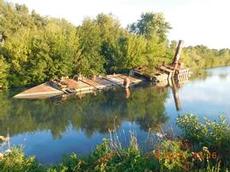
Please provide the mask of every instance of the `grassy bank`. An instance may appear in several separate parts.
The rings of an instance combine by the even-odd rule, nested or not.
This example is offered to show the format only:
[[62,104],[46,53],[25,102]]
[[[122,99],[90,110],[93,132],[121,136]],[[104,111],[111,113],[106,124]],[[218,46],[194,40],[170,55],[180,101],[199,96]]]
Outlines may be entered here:
[[173,137],[166,133],[157,133],[158,144],[149,153],[143,153],[138,146],[136,137],[133,135],[130,136],[130,145],[126,148],[122,148],[119,143],[111,140],[104,140],[102,144],[97,146],[94,152],[91,153],[88,157],[80,158],[75,154],[69,155],[64,158],[61,163],[51,166],[44,166],[38,163],[34,157],[26,157],[20,148],[14,148],[9,152],[4,154],[0,161],[0,168],[2,172],[15,171],[43,171],[56,172],[63,171],[61,172],[88,171],[208,171],[212,172],[216,171],[227,171],[230,166],[230,126],[222,116],[217,121],[211,121],[207,119],[201,120],[195,115],[189,114],[177,117],[177,124],[179,128],[181,128],[183,134],[179,137]]

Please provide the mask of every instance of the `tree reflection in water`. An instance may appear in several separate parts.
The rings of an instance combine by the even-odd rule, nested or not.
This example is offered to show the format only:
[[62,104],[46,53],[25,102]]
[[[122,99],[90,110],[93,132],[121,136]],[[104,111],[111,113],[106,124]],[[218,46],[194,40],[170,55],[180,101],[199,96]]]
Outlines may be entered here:
[[108,133],[108,129],[112,130],[120,127],[123,121],[127,121],[134,122],[139,125],[142,130],[147,131],[150,129],[154,131],[156,130],[167,121],[164,104],[168,92],[167,88],[160,92],[155,87],[141,87],[128,90],[118,89],[114,91],[108,91],[99,93],[95,96],[91,95],[87,95],[80,99],[80,98],[73,97],[63,101],[59,99],[37,100],[17,100],[9,98],[5,93],[0,93],[0,104],[1,108],[0,119],[0,135],[6,135],[9,128],[11,136],[27,132],[32,132],[50,130],[54,138],[60,138],[62,135],[70,126],[76,129],[79,129],[85,133],[89,138],[94,132],[104,133]]

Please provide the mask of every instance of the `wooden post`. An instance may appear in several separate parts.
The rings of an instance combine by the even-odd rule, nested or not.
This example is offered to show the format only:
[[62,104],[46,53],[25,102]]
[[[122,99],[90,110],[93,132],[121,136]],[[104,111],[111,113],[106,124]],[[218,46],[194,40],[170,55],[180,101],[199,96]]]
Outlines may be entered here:
[[128,88],[125,89],[125,93],[127,100],[130,96],[130,89]]
[[92,80],[95,81],[96,81],[96,75],[93,75]]
[[127,76],[124,80],[123,85],[126,89],[127,88],[130,86],[130,80]]

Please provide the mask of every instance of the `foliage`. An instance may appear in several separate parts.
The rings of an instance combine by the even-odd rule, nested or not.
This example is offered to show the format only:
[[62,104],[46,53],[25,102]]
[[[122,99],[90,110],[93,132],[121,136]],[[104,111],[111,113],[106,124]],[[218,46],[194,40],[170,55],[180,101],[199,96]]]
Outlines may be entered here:
[[0,89],[5,88],[8,86],[7,76],[8,70],[8,66],[3,57],[0,55]]
[[230,65],[230,50],[228,49],[219,49],[221,50],[214,49],[210,49],[207,47],[202,45],[198,45],[193,47],[190,46],[183,49],[182,55],[182,59],[186,66],[188,66],[196,70],[202,68],[210,68],[218,66],[226,66]]
[[100,35],[100,29],[98,25],[92,20],[87,18],[83,21],[82,26],[78,28],[79,35],[80,41],[79,39],[80,45],[80,54],[77,67],[77,72],[84,74],[82,75],[90,76],[102,73],[104,73],[103,64],[104,66],[104,60],[100,54],[100,50],[102,43],[102,41]]
[[141,19],[136,23],[133,23],[129,28],[130,31],[138,35],[144,36],[146,39],[146,48],[145,55],[143,54],[144,55],[147,62],[147,66],[152,67],[153,67],[165,61],[169,62],[168,61],[167,58],[172,58],[172,56],[170,57],[168,53],[169,49],[170,49],[168,43],[167,34],[168,32],[171,28],[168,22],[166,22],[164,17],[162,13],[145,13],[141,15]]
[[[41,16],[34,11],[30,12],[25,5],[13,4],[0,0],[0,63],[1,67],[0,72],[0,85],[2,88],[32,85],[40,83],[56,77],[67,76],[73,76],[80,73],[86,76],[90,76],[108,73],[123,72],[139,66],[146,66],[151,69],[164,62],[171,63],[175,49],[176,42],[174,40],[170,45],[167,34],[171,27],[164,17],[163,13],[144,13],[138,21],[132,24],[126,29],[121,27],[119,21],[111,15],[99,14],[94,18],[87,18],[77,27],[62,19],[49,18]],[[226,65],[230,65],[230,53],[229,49],[215,50],[200,45],[195,47],[189,47],[185,48],[182,58],[185,64],[190,67],[198,68],[203,68]]]
[[143,38],[143,37],[130,34],[130,35],[125,36],[120,38],[118,43],[117,52],[118,55],[116,61],[116,65],[115,69],[120,69],[118,70],[125,69],[130,69],[143,65],[147,65],[147,60],[145,56],[146,52],[146,48],[147,44],[146,39]]
[[163,140],[163,141],[154,152],[154,154],[157,158],[162,166],[161,165],[161,170],[167,169],[168,170],[172,170],[172,169],[180,171],[187,170],[189,164],[188,164],[187,160],[189,156],[189,154],[187,150],[182,149],[182,141],[178,140]]
[[111,148],[108,140],[104,140],[102,144],[97,146],[96,150],[88,157],[84,159],[79,158],[76,154],[72,154],[68,156],[65,156],[62,162],[56,165],[50,166],[42,166],[32,157],[25,157],[24,153],[19,148],[14,148],[11,153],[6,153],[1,161],[0,159],[0,164],[1,170],[6,171],[10,171],[14,172],[21,171],[40,171],[57,172],[61,171],[63,172],[86,171],[115,171],[113,172],[120,171],[142,171],[146,170],[149,171],[155,167],[156,163],[153,157],[144,157],[136,146],[135,138],[133,137],[130,143],[130,147],[121,149],[116,151]]
[[62,162],[60,164],[47,168],[46,171],[51,172],[73,172],[77,171],[78,172],[83,171],[85,162],[79,158],[76,154],[73,153],[73,154],[64,157]]
[[133,23],[130,27],[130,29],[131,31],[140,35],[144,35],[147,39],[151,39],[155,37],[159,37],[160,41],[162,41],[167,40],[167,36],[166,34],[171,28],[168,22],[166,22],[163,14],[161,13],[145,13],[141,15],[141,19],[136,23]]
[[120,23],[118,20],[111,15],[99,14],[97,16],[95,20],[96,25],[100,28],[100,34],[101,40],[100,55],[103,57],[104,61],[104,67],[105,71],[110,73],[115,72],[118,70],[119,63],[121,63],[120,59],[122,54],[122,51],[121,53],[119,48],[120,44],[120,41],[124,36],[128,34],[126,30],[122,28],[121,29]]
[[222,116],[219,117],[219,120],[212,121],[207,119],[206,118],[203,122],[199,120],[197,116],[189,114],[181,116],[180,115],[177,119],[177,124],[182,130],[185,138],[186,138],[193,143],[196,149],[201,149],[201,147],[206,146],[212,151],[214,151],[218,153],[223,158],[221,158],[223,162],[228,163],[229,163],[230,147],[230,126],[227,122],[225,118]]
[[34,157],[26,157],[23,152],[21,148],[13,148],[11,152],[5,154],[3,158],[3,159],[0,160],[0,166],[1,172],[10,172],[8,171],[15,172],[19,172],[26,171],[35,172],[43,171],[44,168],[38,164]]
[[203,149],[199,152],[192,152],[190,148],[186,147],[186,143],[182,140],[174,139],[176,140],[163,139],[158,145],[155,150],[145,154],[141,152],[138,147],[136,137],[132,135],[130,139],[130,146],[126,148],[113,149],[112,145],[110,144],[114,144],[106,139],[102,144],[97,146],[93,153],[87,157],[81,158],[75,154],[67,155],[64,158],[59,164],[46,166],[40,164],[32,157],[26,157],[20,148],[13,148],[11,152],[5,153],[2,159],[0,159],[0,163],[1,171],[10,171],[15,172],[19,171],[54,172],[62,172],[89,171],[102,172],[111,171],[113,172],[122,171],[130,172],[137,171],[195,171],[218,172],[222,170],[227,172],[227,168],[221,168],[220,161],[212,160],[214,159],[207,147],[203,147]]
[[[132,133],[130,139],[130,145],[126,148],[119,146],[115,140],[104,140],[104,142],[96,147],[96,148],[89,156],[82,158],[75,154],[67,155],[58,165],[44,166],[40,164],[32,157],[26,157],[20,148],[13,148],[11,152],[5,154],[3,158],[0,161],[0,166],[2,171],[47,171],[51,172],[66,171],[70,172],[73,171],[198,171],[196,170],[203,171],[218,172],[221,170],[226,172],[229,167],[228,155],[229,145],[226,141],[230,135],[226,132],[230,128],[229,127],[221,116],[220,121],[211,121],[206,119],[206,125],[209,129],[201,138],[200,129],[203,128],[198,126],[202,123],[193,115],[186,115],[178,117],[178,126],[183,128],[181,129],[185,131],[182,138],[171,138],[166,134],[162,134],[156,147],[151,148],[154,150],[144,154],[139,148],[136,138]],[[215,147],[215,144],[219,144],[221,147]],[[224,136],[225,138],[221,137],[225,132]],[[204,145],[208,145],[210,147],[202,146]]]

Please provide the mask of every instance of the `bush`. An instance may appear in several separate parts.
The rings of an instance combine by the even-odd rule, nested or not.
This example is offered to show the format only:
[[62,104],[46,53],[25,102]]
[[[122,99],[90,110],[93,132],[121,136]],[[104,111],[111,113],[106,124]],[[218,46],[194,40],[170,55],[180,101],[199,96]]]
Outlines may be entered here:
[[0,166],[1,172],[39,172],[44,170],[38,163],[35,159],[34,157],[25,157],[25,156],[21,148],[13,148],[11,152],[5,154],[2,160],[0,160]]
[[155,157],[157,158],[160,164],[161,168],[162,171],[166,170],[170,170],[183,171],[189,169],[189,165],[187,161],[189,154],[187,149],[183,149],[183,144],[181,140],[163,140],[162,143],[160,143],[158,147],[154,152]]
[[191,114],[185,114],[187,115],[179,116],[177,119],[177,125],[181,128],[183,133],[183,137],[189,140],[193,145],[194,149],[200,150],[204,146],[208,147],[212,152],[217,152],[217,153],[221,159],[225,164],[229,164],[230,158],[230,126],[227,122],[224,116],[220,116],[218,120],[212,121],[209,120],[205,118],[204,121],[198,120],[200,119],[196,116]]

